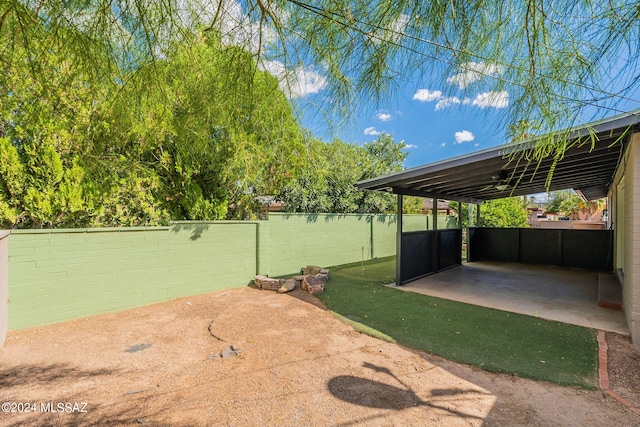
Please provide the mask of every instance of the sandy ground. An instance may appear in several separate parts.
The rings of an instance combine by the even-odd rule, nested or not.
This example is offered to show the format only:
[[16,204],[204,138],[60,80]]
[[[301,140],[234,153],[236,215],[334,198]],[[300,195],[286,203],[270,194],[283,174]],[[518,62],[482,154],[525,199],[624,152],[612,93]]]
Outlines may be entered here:
[[[182,299],[126,311],[10,333],[0,352],[0,426],[162,425],[285,426],[393,426],[438,425],[448,426],[587,425],[640,425],[640,417],[600,391],[586,391],[489,373],[417,352],[358,333],[300,295],[281,295],[248,287]],[[223,358],[219,354],[232,345],[242,352]]]

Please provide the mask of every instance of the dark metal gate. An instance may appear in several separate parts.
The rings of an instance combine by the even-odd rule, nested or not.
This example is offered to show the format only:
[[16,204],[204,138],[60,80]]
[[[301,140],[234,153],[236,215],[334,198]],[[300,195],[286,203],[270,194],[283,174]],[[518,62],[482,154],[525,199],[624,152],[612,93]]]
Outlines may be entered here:
[[402,233],[401,238],[400,285],[461,263],[462,229],[448,229],[446,230],[435,230],[408,232]]

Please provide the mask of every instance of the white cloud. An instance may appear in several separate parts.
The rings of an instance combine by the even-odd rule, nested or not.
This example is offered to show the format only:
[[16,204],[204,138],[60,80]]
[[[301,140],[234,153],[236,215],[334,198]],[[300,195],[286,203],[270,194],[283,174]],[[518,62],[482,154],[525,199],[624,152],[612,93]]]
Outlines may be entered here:
[[440,144],[440,147],[445,147],[446,146],[446,142],[445,144],[444,142]]
[[391,115],[387,113],[378,113],[377,116],[378,119],[384,122],[389,121],[392,119]]
[[403,148],[410,149],[418,148],[418,146],[413,144],[406,144]]
[[479,107],[483,109],[488,107],[499,108],[506,108],[509,104],[509,96],[507,91],[502,91],[498,92],[485,92],[478,95],[476,97],[473,101],[472,104]]
[[292,94],[296,97],[300,97],[320,92],[326,85],[327,81],[326,77],[311,69],[299,67],[294,70],[295,79],[294,77],[294,85],[292,85]]
[[369,127],[364,130],[364,134],[367,135],[373,136],[377,136],[381,135],[381,132],[376,130],[376,128],[374,127]]
[[[207,2],[200,0],[178,0],[182,21],[194,23],[210,23],[216,19],[215,28],[220,32],[222,42],[227,45],[240,46],[256,55],[261,49],[277,41],[277,34],[274,29],[259,22],[251,20],[238,0],[219,0],[211,2]],[[265,60],[259,64],[261,69],[269,72],[279,80],[280,89],[291,99],[317,93],[327,86],[327,78],[321,72],[309,67],[299,66],[288,70],[282,62]],[[289,18],[287,12],[270,3],[269,12],[284,24]]]
[[[244,10],[240,0],[176,0],[177,23],[182,27],[194,29],[202,25],[211,25],[214,30],[219,31],[222,43],[232,46],[239,46],[255,54],[278,40],[277,33],[272,27],[253,20]],[[286,68],[283,63],[278,61],[262,60],[259,64],[260,69],[270,72],[279,80],[280,89],[291,99],[301,97],[319,92],[327,86],[327,77],[314,68],[300,66],[293,68]],[[276,17],[282,23],[286,23],[289,18],[288,13],[271,2],[267,5],[271,15]],[[164,39],[170,39],[169,34],[163,35]]]
[[446,98],[442,98],[436,103],[435,110],[439,110],[450,107],[450,106],[460,104],[463,102],[458,98],[456,97],[448,97]]
[[422,102],[430,102],[435,101],[441,99],[443,95],[441,91],[437,90],[435,91],[431,91],[428,89],[420,89],[414,94],[412,99]]
[[409,15],[402,14],[388,24],[387,28],[382,28],[370,34],[370,38],[373,43],[380,44],[381,42],[394,43],[399,43],[405,35],[404,36],[404,31],[407,25],[410,21]]
[[465,89],[470,84],[480,80],[482,78],[488,76],[499,75],[503,73],[504,67],[500,65],[493,64],[489,64],[482,62],[469,62],[467,63],[461,64],[460,68],[461,72],[451,77],[447,78],[447,83],[459,85],[457,86],[461,89]]
[[472,141],[476,138],[475,137],[472,132],[471,132],[467,130],[461,130],[463,131],[459,131],[454,134],[455,138],[455,144],[460,144],[464,142],[468,142]]
[[298,67],[292,70],[287,70],[283,63],[276,61],[264,61],[260,64],[262,69],[268,71],[278,79],[281,90],[285,92],[289,98],[296,98],[320,92],[327,85],[327,78],[311,68]]

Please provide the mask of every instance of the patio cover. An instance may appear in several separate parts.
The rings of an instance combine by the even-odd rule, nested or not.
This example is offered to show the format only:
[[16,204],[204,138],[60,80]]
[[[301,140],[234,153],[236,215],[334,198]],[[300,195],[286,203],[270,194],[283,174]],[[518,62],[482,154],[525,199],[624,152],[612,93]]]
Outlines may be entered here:
[[556,139],[571,142],[571,147],[560,158],[548,157],[541,161],[529,160],[527,154],[539,140],[534,138],[518,143],[509,144],[421,166],[385,176],[359,181],[356,185],[359,189],[390,192],[396,194],[435,198],[468,203],[479,203],[488,200],[559,190],[574,189],[585,201],[606,197],[629,136],[640,128],[640,110],[628,113],[555,134]]

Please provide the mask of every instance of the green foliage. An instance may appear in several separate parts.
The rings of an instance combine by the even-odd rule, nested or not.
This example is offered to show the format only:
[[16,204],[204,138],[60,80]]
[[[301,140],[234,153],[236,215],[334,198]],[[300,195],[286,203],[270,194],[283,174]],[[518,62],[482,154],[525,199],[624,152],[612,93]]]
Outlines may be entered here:
[[[163,184],[162,204],[172,218],[205,220],[255,217],[259,212],[256,196],[274,193],[284,182],[297,174],[297,168],[300,163],[299,153],[304,150],[301,132],[293,117],[291,109],[275,78],[264,72],[257,70],[255,62],[249,53],[238,48],[222,46],[211,33],[205,33],[195,45],[178,47],[172,57],[159,64],[161,80],[147,89],[148,94],[143,98],[137,96],[148,80],[148,73],[138,72],[119,101],[126,112],[123,120],[131,126],[123,137],[129,149],[137,150],[143,164],[157,164],[155,170]],[[253,73],[253,80],[238,80],[237,76],[249,70]]]
[[396,210],[396,195],[377,192],[363,192],[355,188],[354,184],[358,181],[378,176],[400,170],[406,154],[403,150],[404,142],[395,143],[390,135],[383,134],[377,140],[358,146],[335,140],[329,144],[313,139],[309,139],[306,165],[297,179],[291,181],[283,186],[277,198],[285,204],[286,211],[314,213],[328,212],[337,213],[390,213]]
[[[122,188],[139,180],[130,160],[118,155],[113,131],[118,127],[108,108],[108,99],[119,89],[113,82],[103,81],[97,88],[88,85],[88,77],[72,58],[64,58],[58,46],[48,46],[47,39],[35,38],[29,46],[21,45],[22,39],[14,40],[12,62],[0,77],[0,219],[3,227],[32,228],[155,224],[167,221],[168,217],[160,212],[142,191],[130,191],[124,198]],[[33,23],[26,31],[34,31],[43,37],[47,35],[46,30]],[[28,51],[36,46],[44,48],[38,58],[29,57]],[[144,206],[146,210],[136,210],[135,206]]]
[[[128,73],[125,85],[119,78],[97,82],[79,71],[81,67],[61,58],[52,47],[34,65],[24,51],[14,50],[14,62],[0,78],[0,220],[3,227],[62,227],[166,224],[171,219],[214,219],[255,217],[263,207],[255,201],[257,195],[274,194],[284,182],[296,176],[305,147],[288,102],[274,77],[258,69],[251,54],[239,48],[220,45],[214,33],[208,33],[196,42],[175,47],[170,56],[151,67],[142,67]],[[49,79],[44,81],[33,78],[30,69],[35,66]],[[253,80],[238,79],[247,69],[252,72]]]
[[421,214],[423,209],[424,198],[411,196],[404,196],[403,201],[403,214]]
[[[480,206],[480,226],[487,227],[498,227],[502,228],[517,227],[528,227],[528,214],[526,209],[528,206],[528,201],[518,197],[505,198],[487,201]],[[463,228],[469,227],[469,205],[462,203],[462,212],[459,212],[458,202],[452,202],[448,205],[458,215],[462,214],[461,223]]]
[[[394,85],[416,76],[440,76],[452,96],[508,94],[508,131],[515,141],[570,125],[594,99],[605,109],[640,86],[636,73],[638,61],[638,22],[640,10],[632,0],[560,2],[550,8],[539,2],[517,3],[482,1],[469,4],[407,1],[377,2],[350,0],[313,5],[297,1],[249,1],[230,8],[209,0],[20,2],[12,0],[0,4],[0,59],[4,67],[0,80],[0,138],[6,138],[16,151],[4,148],[0,220],[7,226],[31,227],[109,224],[152,224],[174,219],[253,218],[261,212],[255,196],[281,193],[298,210],[349,212],[394,212],[396,203],[388,194],[356,193],[351,183],[394,170],[403,163],[392,141],[383,138],[355,150],[326,143],[335,156],[328,161],[310,160],[316,143],[305,142],[291,112],[290,102],[278,87],[279,83],[293,100],[305,80],[305,64],[316,64],[318,88],[324,89],[324,105],[345,113],[360,100],[382,99]],[[568,147],[559,137],[539,140],[528,161],[551,155],[559,159]],[[611,86],[624,88],[615,95],[599,88]],[[298,178],[303,167],[317,178]],[[274,70],[277,80],[262,69]]]
[[569,190],[565,190],[563,191],[555,191],[550,193],[547,203],[545,205],[545,209],[549,212],[555,214],[562,212],[560,207],[563,201],[571,197],[573,193]]
[[[43,83],[50,80],[46,64],[50,48],[82,70],[91,90],[98,90],[96,83],[116,79],[127,81],[130,72],[161,63],[173,54],[178,44],[198,48],[199,38],[192,35],[200,28],[219,35],[224,45],[240,47],[279,74],[292,96],[300,89],[302,66],[314,63],[325,92],[323,106],[345,112],[359,101],[382,100],[395,86],[418,76],[429,77],[432,83],[439,83],[460,100],[472,94],[508,94],[506,129],[514,140],[541,134],[575,123],[586,109],[596,107],[599,114],[616,112],[616,103],[633,94],[640,84],[637,78],[640,10],[634,0],[591,1],[535,2],[474,1],[468,2],[381,1],[347,0],[311,3],[296,0],[250,1],[228,4],[210,0],[119,0],[28,2],[9,0],[0,4],[0,59],[6,69],[28,57],[26,74]],[[566,145],[550,138],[537,145],[533,158],[549,154],[561,157]],[[251,83],[255,75],[254,67],[240,67],[229,77],[238,82]],[[152,67],[149,82],[162,77],[163,67]],[[261,90],[249,84],[248,90]],[[620,91],[611,93],[610,86]]]
[[568,198],[564,199],[560,204],[559,211],[565,215],[571,217],[575,217],[581,209],[585,208],[586,206],[581,197],[576,194],[571,194]]
[[502,228],[515,227],[528,227],[527,221],[528,217],[526,209],[528,202],[519,197],[512,197],[508,198],[498,199],[488,201],[481,205],[480,210],[480,225],[484,227],[498,227]]

